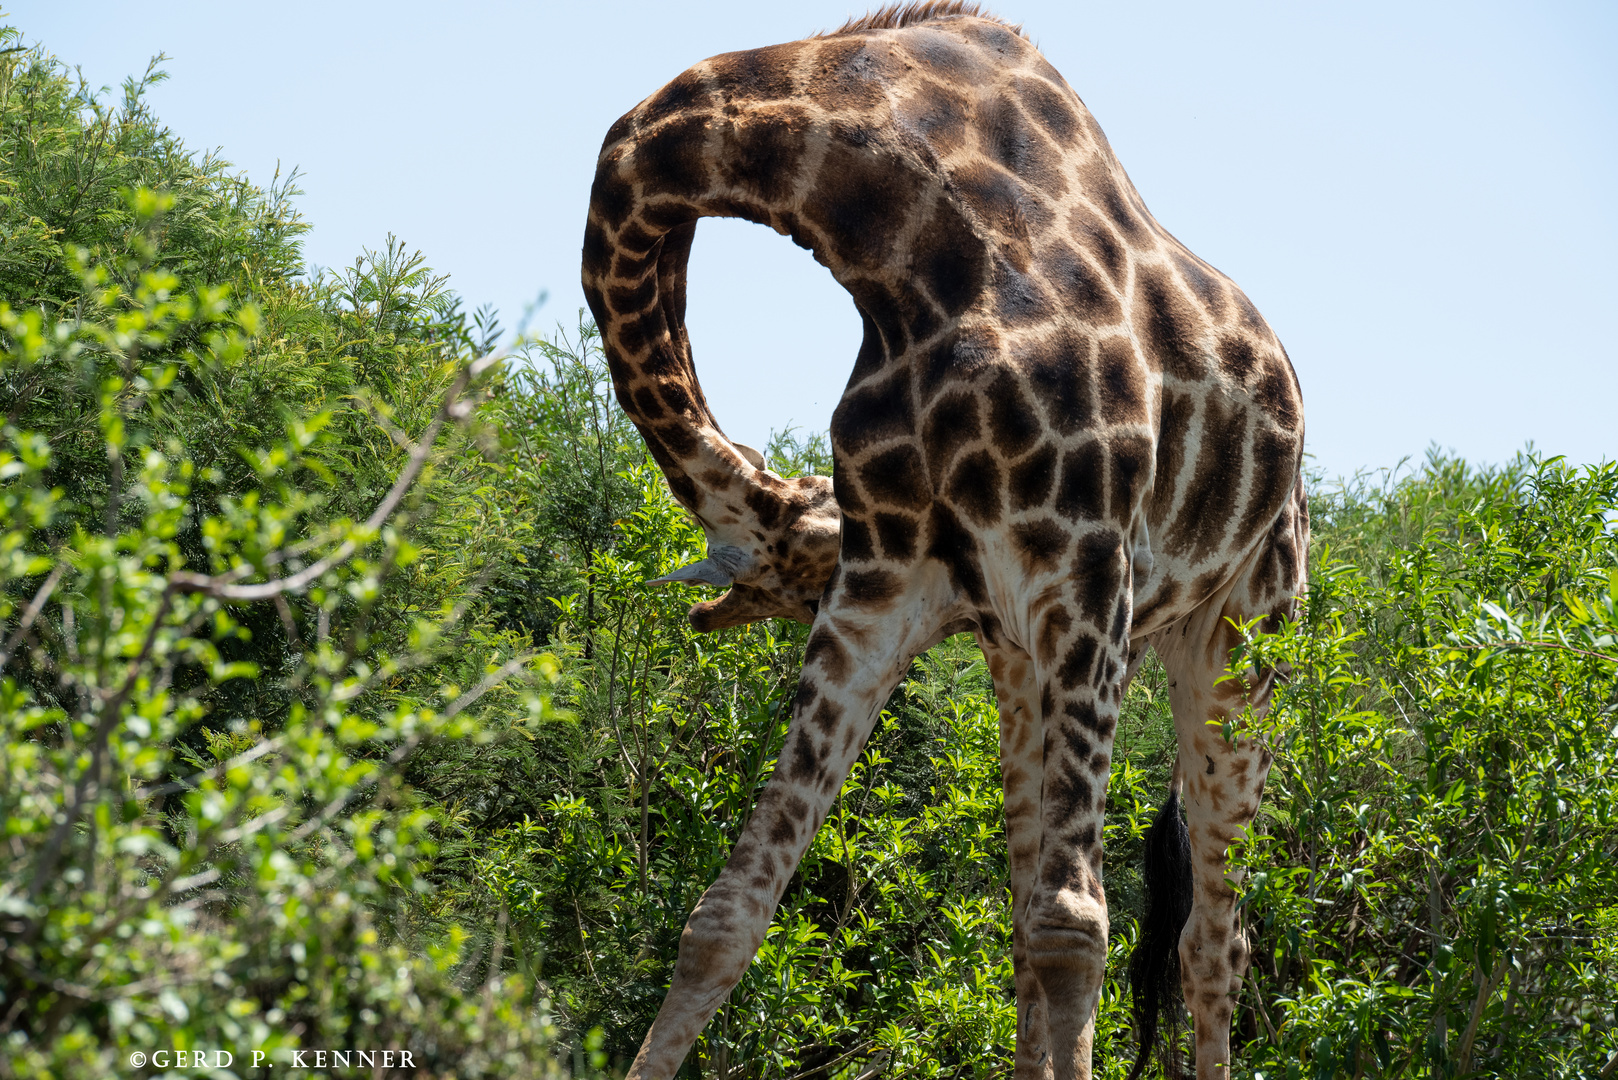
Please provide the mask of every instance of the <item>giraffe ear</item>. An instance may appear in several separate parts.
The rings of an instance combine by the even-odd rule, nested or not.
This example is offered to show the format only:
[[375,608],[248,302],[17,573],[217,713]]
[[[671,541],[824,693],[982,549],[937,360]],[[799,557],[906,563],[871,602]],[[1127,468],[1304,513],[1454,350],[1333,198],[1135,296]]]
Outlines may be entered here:
[[765,460],[760,452],[755,448],[739,443],[732,443],[733,446],[742,457],[756,468],[762,470],[766,468]]
[[720,587],[727,587],[733,583],[733,578],[711,557],[675,570],[667,575],[646,581],[648,585],[671,583],[691,584],[700,582]]

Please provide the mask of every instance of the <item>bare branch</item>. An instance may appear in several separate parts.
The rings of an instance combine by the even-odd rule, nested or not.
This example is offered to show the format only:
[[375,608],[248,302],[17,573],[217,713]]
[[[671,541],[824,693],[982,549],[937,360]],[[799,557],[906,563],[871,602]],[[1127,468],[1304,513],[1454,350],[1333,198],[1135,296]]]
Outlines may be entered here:
[[[301,841],[336,817],[356,796],[377,785],[387,771],[380,768],[359,781],[349,790],[327,804],[320,813],[306,822],[290,835],[290,843]],[[474,687],[461,695],[440,718],[440,722],[451,720],[509,676],[522,668],[536,653],[526,651],[487,675]],[[389,770],[396,767],[410,755],[430,733],[422,731],[404,741],[384,761]],[[243,835],[256,830],[244,827]]]
[[1479,644],[1452,644],[1425,647],[1425,651],[1440,652],[1449,649],[1476,651],[1492,649],[1519,648],[1543,648],[1563,651],[1587,657],[1618,663],[1618,655],[1580,649],[1557,642],[1524,640],[1509,640]]
[[[463,399],[463,394],[474,378],[503,357],[503,353],[482,358],[465,367],[453,382],[435,416],[418,441],[411,445],[409,458],[387,494],[360,528],[367,532],[377,532],[393,514],[425,466],[437,437],[446,422],[464,420],[471,413],[471,404]],[[351,534],[335,551],[293,575],[264,582],[245,585],[232,584],[217,576],[180,572],[170,575],[170,586],[182,592],[201,593],[221,599],[248,602],[268,599],[286,592],[301,590],[350,557],[359,547]],[[254,571],[250,566],[237,569],[233,576],[244,576]]]
[[18,644],[22,641],[42,610],[46,602],[66,570],[66,562],[58,562],[49,575],[36,592],[22,616],[18,625],[0,652],[0,668],[4,668]]

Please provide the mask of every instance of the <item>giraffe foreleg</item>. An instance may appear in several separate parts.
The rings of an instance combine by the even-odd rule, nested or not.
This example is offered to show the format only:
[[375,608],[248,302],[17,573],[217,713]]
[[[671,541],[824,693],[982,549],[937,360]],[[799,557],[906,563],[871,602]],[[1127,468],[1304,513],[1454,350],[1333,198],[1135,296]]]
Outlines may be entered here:
[[999,711],[1000,749],[1013,919],[1013,951],[1017,1005],[1017,1027],[1014,1066],[1015,1080],[1050,1080],[1052,1073],[1045,997],[1028,957],[1027,907],[1037,872],[1040,834],[1040,791],[1042,771],[1042,728],[1038,698],[1039,693],[1032,658],[1012,645],[997,646],[978,635],[991,672]]
[[1080,539],[1080,556],[1059,600],[1046,608],[1034,622],[1042,727],[1041,839],[1037,874],[1027,916],[1030,961],[1046,997],[1053,1070],[1055,1080],[1089,1080],[1095,1015],[1105,974],[1109,921],[1102,881],[1102,843],[1112,744],[1130,666],[1129,632],[1131,609],[1129,562],[1120,534],[1099,530]]
[[[700,898],[684,929],[670,988],[628,1074],[628,1080],[667,1080],[674,1075],[702,1030],[744,974],[762,942],[782,894],[863,747],[881,707],[915,655],[933,642],[924,638],[938,622],[927,609],[877,613],[850,608],[834,591],[815,620],[786,737],[776,766],[723,870]],[[894,634],[889,618],[908,628],[909,633]]]

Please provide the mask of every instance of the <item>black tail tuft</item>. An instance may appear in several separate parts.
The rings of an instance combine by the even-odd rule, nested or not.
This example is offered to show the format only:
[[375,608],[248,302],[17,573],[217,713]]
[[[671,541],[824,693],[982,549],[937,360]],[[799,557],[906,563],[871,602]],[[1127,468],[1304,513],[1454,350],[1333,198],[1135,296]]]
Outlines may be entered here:
[[1180,968],[1178,950],[1180,935],[1190,913],[1192,897],[1192,873],[1188,830],[1180,812],[1178,787],[1174,787],[1158,811],[1144,841],[1144,871],[1145,913],[1140,937],[1131,959],[1129,970],[1138,1043],[1137,1056],[1128,1080],[1139,1080],[1158,1040],[1160,1017],[1166,1013],[1169,1019],[1163,1037],[1166,1076],[1181,1076],[1178,1031],[1179,1026]]

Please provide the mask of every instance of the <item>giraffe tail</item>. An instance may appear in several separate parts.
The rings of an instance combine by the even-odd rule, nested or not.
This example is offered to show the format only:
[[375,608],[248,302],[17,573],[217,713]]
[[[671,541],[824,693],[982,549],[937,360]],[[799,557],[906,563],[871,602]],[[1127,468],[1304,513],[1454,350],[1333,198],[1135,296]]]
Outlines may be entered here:
[[1188,829],[1179,807],[1180,783],[1177,775],[1166,800],[1159,808],[1144,840],[1144,875],[1145,911],[1141,934],[1130,960],[1129,970],[1135,1027],[1138,1038],[1137,1056],[1128,1080],[1139,1080],[1159,1042],[1160,1021],[1167,1019],[1161,1042],[1166,1077],[1181,1076],[1178,1033],[1180,1012],[1180,969],[1178,946],[1181,932],[1189,916],[1192,902],[1192,872]]

